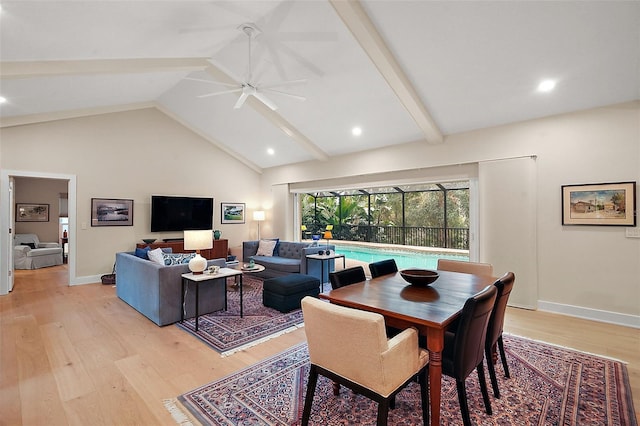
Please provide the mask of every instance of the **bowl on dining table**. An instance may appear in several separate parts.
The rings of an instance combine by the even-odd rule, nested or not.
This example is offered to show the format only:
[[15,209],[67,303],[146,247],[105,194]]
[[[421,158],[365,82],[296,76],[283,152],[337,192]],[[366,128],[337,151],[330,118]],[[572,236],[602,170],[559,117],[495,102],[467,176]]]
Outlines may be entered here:
[[417,286],[427,286],[432,283],[436,281],[439,277],[438,272],[433,270],[414,268],[410,268],[399,271],[403,279],[408,282],[412,285]]

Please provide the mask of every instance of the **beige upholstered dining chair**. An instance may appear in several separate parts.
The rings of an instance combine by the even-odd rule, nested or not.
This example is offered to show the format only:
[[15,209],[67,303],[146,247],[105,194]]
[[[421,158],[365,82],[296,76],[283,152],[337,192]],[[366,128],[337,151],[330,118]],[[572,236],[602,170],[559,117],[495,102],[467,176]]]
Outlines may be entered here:
[[444,259],[438,259],[437,269],[439,270],[465,273],[479,275],[493,275],[493,265],[486,263],[474,262],[460,261]]
[[308,425],[316,386],[319,375],[329,378],[378,403],[377,425],[387,425],[388,409],[393,405],[396,394],[417,376],[420,384],[423,424],[427,426],[429,415],[427,375],[428,355],[426,350],[419,348],[417,331],[412,328],[406,329],[391,339],[387,339],[383,315],[335,305],[307,296],[301,301],[311,365],[301,425]]

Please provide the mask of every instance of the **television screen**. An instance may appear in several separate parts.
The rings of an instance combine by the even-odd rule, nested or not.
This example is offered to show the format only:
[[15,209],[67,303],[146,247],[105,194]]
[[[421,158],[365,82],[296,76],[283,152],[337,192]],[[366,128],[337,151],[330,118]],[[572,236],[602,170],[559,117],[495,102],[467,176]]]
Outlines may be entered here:
[[168,232],[190,230],[204,230],[213,228],[213,198],[199,197],[173,196],[166,196],[152,195],[151,202],[151,232]]

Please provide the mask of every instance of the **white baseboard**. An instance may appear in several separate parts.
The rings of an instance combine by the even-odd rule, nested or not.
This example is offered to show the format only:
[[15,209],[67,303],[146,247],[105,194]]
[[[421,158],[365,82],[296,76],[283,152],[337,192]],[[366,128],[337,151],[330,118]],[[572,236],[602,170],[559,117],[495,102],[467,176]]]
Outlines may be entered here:
[[619,313],[588,308],[544,301],[538,301],[538,310],[566,315],[595,321],[620,325],[635,328],[640,328],[640,316]]
[[101,283],[101,275],[95,275],[94,276],[90,276],[76,277],[71,283],[70,281],[70,286],[89,284]]

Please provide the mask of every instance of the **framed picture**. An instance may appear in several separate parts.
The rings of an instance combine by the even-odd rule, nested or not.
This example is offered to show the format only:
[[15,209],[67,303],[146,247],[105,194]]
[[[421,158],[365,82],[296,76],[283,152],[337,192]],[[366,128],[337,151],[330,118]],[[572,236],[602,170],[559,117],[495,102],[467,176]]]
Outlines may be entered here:
[[133,226],[133,200],[123,199],[114,199],[92,198],[91,201],[91,226]]
[[636,226],[636,182],[621,182],[617,183],[609,183],[574,185],[562,185],[562,225],[596,225],[619,226]]
[[221,224],[245,224],[245,203],[221,203]]
[[15,218],[16,222],[49,222],[49,212],[50,204],[40,204],[20,203],[16,203],[16,211]]

